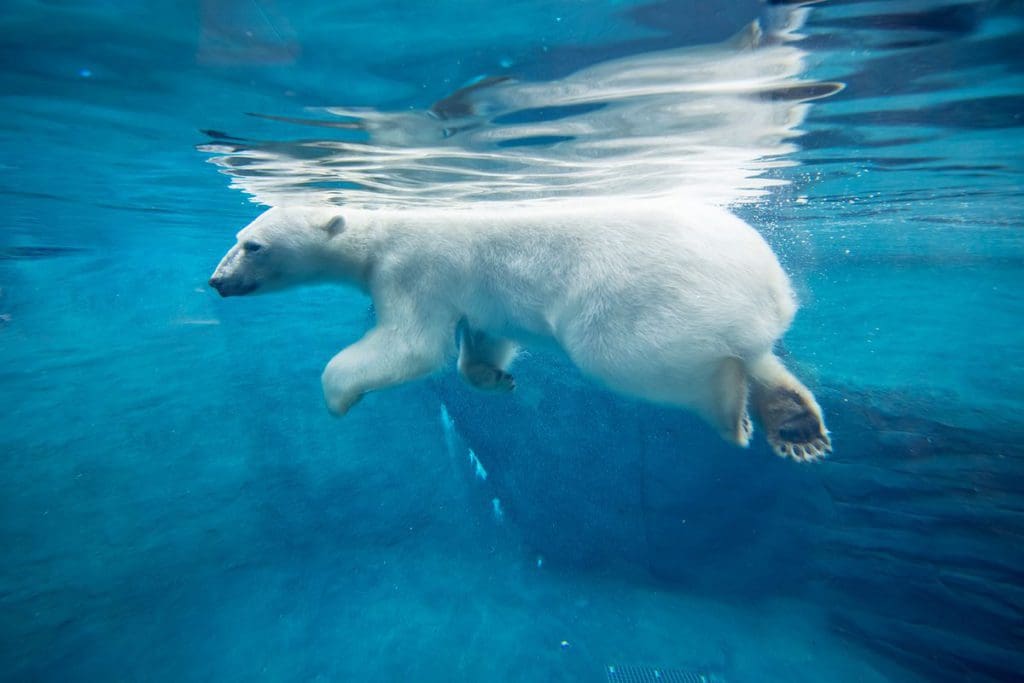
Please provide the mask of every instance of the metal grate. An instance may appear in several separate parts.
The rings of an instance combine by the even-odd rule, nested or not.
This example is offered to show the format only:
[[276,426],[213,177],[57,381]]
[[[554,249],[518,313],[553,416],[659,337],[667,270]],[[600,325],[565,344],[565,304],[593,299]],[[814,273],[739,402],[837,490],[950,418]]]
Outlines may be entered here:
[[632,665],[608,665],[606,669],[608,683],[711,683],[711,679],[707,675],[679,669]]

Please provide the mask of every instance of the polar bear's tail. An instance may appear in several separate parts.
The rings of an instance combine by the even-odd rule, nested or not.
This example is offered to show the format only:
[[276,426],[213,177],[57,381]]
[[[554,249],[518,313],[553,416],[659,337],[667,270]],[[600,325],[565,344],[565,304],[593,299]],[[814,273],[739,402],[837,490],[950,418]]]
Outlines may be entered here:
[[780,360],[772,353],[768,353],[747,365],[753,410],[765,429],[767,439],[777,455],[807,462],[820,459],[832,450],[830,437],[823,421],[821,409],[811,392],[787,370]]

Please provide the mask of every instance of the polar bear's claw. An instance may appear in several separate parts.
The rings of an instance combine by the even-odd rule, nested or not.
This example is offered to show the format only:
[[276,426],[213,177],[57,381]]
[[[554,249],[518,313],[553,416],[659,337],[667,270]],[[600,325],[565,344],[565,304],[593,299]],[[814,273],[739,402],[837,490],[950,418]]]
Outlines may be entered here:
[[505,392],[512,392],[516,386],[514,377],[501,369],[481,364],[473,364],[460,367],[463,376],[469,384],[482,391]]
[[498,371],[497,385],[499,390],[511,392],[515,390],[516,386],[514,377],[510,374],[502,371]]
[[749,414],[748,413],[744,413],[741,424],[741,441],[744,445],[748,444],[753,434],[753,424]]
[[773,436],[769,437],[769,442],[774,452],[781,457],[788,457],[800,462],[813,462],[823,458],[832,451],[830,436],[826,433],[817,435],[809,440],[800,442],[785,441]]

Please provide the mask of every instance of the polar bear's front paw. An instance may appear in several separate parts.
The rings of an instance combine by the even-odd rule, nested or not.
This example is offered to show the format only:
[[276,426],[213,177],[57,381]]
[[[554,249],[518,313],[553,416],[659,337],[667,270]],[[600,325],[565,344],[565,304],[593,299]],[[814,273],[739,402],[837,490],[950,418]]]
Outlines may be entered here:
[[494,382],[494,391],[511,392],[516,388],[514,377],[511,374],[497,369]]
[[337,417],[343,416],[349,412],[349,410],[363,398],[363,394],[359,394],[340,392],[325,392],[325,401],[328,411],[333,415]]
[[775,386],[755,393],[755,406],[760,416],[768,442],[777,455],[801,462],[812,462],[822,458],[832,451],[832,444],[817,404],[803,387]]
[[463,375],[467,382],[476,388],[484,391],[505,392],[512,392],[515,388],[515,381],[512,375],[500,369],[485,364],[473,364],[461,368]]

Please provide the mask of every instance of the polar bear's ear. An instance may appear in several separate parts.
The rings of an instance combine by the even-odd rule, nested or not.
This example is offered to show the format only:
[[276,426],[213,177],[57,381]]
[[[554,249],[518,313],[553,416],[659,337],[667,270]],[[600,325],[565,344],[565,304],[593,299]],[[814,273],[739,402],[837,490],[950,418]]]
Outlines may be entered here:
[[329,238],[332,238],[341,233],[344,229],[345,225],[345,221],[342,215],[338,214],[329,220],[324,227],[324,229],[327,233]]

